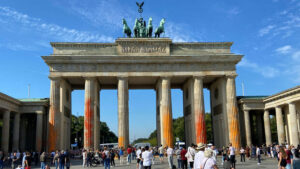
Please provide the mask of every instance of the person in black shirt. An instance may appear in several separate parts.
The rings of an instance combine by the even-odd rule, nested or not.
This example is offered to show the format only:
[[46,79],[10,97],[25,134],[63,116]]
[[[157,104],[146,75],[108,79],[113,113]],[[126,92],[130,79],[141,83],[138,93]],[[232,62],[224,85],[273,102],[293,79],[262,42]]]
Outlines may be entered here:
[[32,160],[31,153],[29,152],[26,153],[25,162],[25,169],[31,169],[31,164]]
[[16,152],[13,153],[12,162],[12,166],[11,164],[12,169],[15,169],[17,167],[18,163],[18,159],[16,155]]
[[59,167],[60,169],[64,169],[65,163],[66,161],[64,151],[61,151],[61,155],[60,153],[58,161],[59,163]]

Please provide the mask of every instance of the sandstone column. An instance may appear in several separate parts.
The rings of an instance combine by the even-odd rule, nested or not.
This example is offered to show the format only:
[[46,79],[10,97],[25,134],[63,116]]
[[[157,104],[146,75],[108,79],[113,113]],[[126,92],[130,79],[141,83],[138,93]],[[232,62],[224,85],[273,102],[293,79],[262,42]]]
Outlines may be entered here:
[[269,111],[267,110],[265,110],[264,113],[264,122],[265,134],[266,142],[266,146],[268,146],[272,144],[271,132],[270,121]]
[[156,87],[156,123],[157,139],[157,144],[158,146],[162,145],[161,140],[161,130],[160,125],[161,127],[160,116],[160,105],[161,91],[158,90],[161,88]]
[[240,148],[240,139],[239,120],[237,108],[236,94],[235,81],[235,76],[233,75],[230,76],[227,76],[226,86],[226,90],[227,112],[228,125],[229,131],[229,142],[231,142],[234,148],[235,147],[238,151]]
[[95,111],[94,116],[94,150],[95,150],[99,149],[100,141],[100,110],[99,106],[100,96],[100,92],[99,94],[100,90],[99,84],[100,83],[96,82],[95,90],[95,94],[94,109],[94,113]]
[[276,118],[277,128],[278,140],[279,144],[283,144],[285,141],[285,134],[284,125],[282,112],[282,108],[281,107],[277,107],[275,108],[276,112]]
[[94,104],[95,94],[96,80],[95,78],[86,78],[85,83],[85,107],[84,126],[84,148],[87,149],[94,148],[94,112]]
[[118,141],[119,147],[127,148],[129,143],[129,119],[128,96],[128,78],[126,77],[120,77],[118,80]]
[[54,151],[60,149],[60,124],[61,126],[60,119],[60,80],[56,78],[51,78],[50,91],[50,108],[49,112],[48,137],[48,151]]
[[19,143],[20,127],[20,113],[16,112],[18,113],[15,113],[14,119],[13,134],[13,149],[11,150],[15,151],[19,150]]
[[170,78],[168,77],[164,77],[159,80],[158,85],[161,97],[159,104],[160,104],[160,121],[161,127],[160,125],[161,133],[160,131],[161,138],[161,142],[163,146],[166,146],[173,147],[173,126],[172,115],[171,98],[170,83],[171,85]]
[[43,133],[42,135],[43,131],[43,112],[37,112],[36,117],[37,115],[36,122],[36,151],[41,152],[42,148],[42,137]]
[[289,103],[289,108],[290,120],[288,125],[290,130],[291,130],[291,140],[290,144],[295,145],[293,146],[297,146],[299,143],[299,137],[297,123],[297,116],[295,103]]
[[250,123],[249,110],[244,110],[244,114],[245,128],[246,140],[247,146],[251,147],[250,146],[252,145],[251,132],[251,127]]
[[8,152],[9,146],[9,139],[10,123],[10,112],[9,110],[5,110],[3,114],[3,119],[2,134],[2,150],[6,153]]
[[204,103],[203,90],[203,78],[201,77],[194,77],[194,94],[193,98],[194,110],[194,114],[195,122],[194,120],[195,130],[195,139],[196,137],[195,143],[201,143],[206,144],[207,140],[206,136],[205,119]]

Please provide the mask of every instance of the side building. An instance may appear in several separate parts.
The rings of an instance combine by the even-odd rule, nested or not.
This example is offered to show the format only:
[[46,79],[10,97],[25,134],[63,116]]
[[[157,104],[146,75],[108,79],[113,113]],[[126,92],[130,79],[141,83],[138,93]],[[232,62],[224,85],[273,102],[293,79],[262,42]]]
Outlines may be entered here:
[[0,123],[1,131],[0,138],[1,136],[1,146],[0,150],[5,152],[18,151],[34,151],[41,152],[46,147],[47,141],[47,133],[49,105],[49,98],[25,99],[16,99],[0,92],[0,115],[1,119]]
[[300,85],[270,96],[241,96],[237,97],[239,110],[239,114],[241,135],[241,142],[243,146],[248,145],[248,146],[255,145],[261,145],[263,144],[270,145],[274,143],[281,144],[287,143],[295,146],[299,145],[300,123]]

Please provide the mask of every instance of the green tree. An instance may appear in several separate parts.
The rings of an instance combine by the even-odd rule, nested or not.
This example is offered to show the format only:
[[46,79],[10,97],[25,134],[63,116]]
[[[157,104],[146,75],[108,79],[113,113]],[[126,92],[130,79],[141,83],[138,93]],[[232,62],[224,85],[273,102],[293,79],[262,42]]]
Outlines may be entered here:
[[207,142],[209,143],[213,143],[213,137],[212,124],[211,113],[205,113],[205,122],[206,128],[207,138]]

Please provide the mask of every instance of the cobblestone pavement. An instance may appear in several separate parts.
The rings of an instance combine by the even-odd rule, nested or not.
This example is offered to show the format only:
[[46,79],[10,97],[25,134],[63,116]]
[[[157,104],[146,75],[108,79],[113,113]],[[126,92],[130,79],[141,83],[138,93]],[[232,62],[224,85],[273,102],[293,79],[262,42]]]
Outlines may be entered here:
[[[253,159],[254,160],[246,160],[246,162],[244,163],[239,162],[238,160],[240,160],[238,156],[237,160],[236,169],[277,169],[277,160],[273,159],[265,158],[263,159],[261,164],[259,165],[257,165],[257,161]],[[116,164],[117,166],[110,168],[114,168],[123,169],[121,168],[128,169],[136,169],[136,162],[137,161],[133,160],[132,164],[128,165],[126,164],[120,165],[119,161],[117,160],[116,159]],[[170,168],[168,166],[167,159],[164,160],[163,163],[160,163],[157,159],[152,167],[152,169],[166,169]],[[71,169],[83,169],[81,160],[72,160],[72,164]],[[90,168],[91,169],[93,168],[98,169],[102,169],[105,167],[101,166],[99,166]],[[218,163],[219,164],[221,164],[220,158],[219,156]],[[220,169],[224,168],[220,165],[218,165],[219,169]],[[51,169],[53,169],[56,167],[52,166]],[[177,165],[177,161],[175,161],[175,165]],[[37,167],[32,167],[35,168],[39,168]]]

